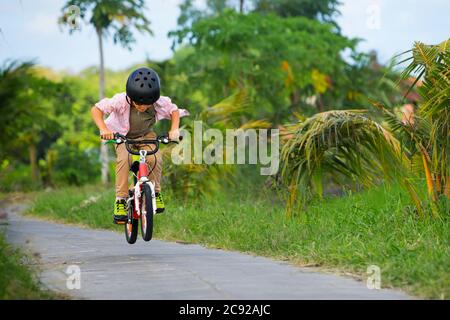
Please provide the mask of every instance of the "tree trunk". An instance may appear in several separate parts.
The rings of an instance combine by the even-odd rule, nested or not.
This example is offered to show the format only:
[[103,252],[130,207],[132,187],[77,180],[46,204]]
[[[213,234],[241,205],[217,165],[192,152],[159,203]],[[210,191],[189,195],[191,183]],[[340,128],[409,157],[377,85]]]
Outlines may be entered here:
[[240,13],[242,14],[244,10],[244,0],[240,0]]
[[292,93],[290,95],[291,106],[294,107],[298,106],[298,105],[300,101],[300,96],[299,91],[294,89]]
[[38,183],[39,181],[39,173],[37,161],[37,149],[35,144],[34,143],[30,143],[29,146],[29,156],[31,171],[32,180],[34,183]]
[[[101,101],[105,96],[105,90],[104,67],[104,57],[103,52],[102,31],[99,27],[96,30],[99,46],[100,59],[99,82],[99,98]],[[101,170],[101,179],[103,184],[107,184],[109,181],[109,165],[108,146],[101,142],[100,152]]]
[[321,94],[318,94],[317,105],[317,109],[319,113],[323,112],[324,110],[324,106],[323,99]]

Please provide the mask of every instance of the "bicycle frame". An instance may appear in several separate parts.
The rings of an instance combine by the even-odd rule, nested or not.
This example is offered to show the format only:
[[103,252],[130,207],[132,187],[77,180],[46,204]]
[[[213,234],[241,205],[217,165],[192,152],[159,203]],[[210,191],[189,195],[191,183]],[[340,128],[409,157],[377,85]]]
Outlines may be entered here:
[[139,162],[139,167],[138,172],[137,181],[134,187],[134,193],[132,198],[129,198],[129,203],[134,200],[133,213],[133,219],[139,219],[141,214],[140,210],[141,200],[142,184],[148,184],[151,190],[153,214],[156,214],[156,206],[155,187],[153,183],[148,179],[149,171],[148,166],[146,162],[147,150],[139,150],[140,157]]
[[[132,194],[130,194],[127,200],[128,209],[131,204],[133,208],[132,212],[128,211],[128,226],[135,220],[139,220],[141,217],[141,206],[143,185],[148,185],[150,189],[151,193],[153,215],[155,215],[157,207],[156,204],[155,185],[147,178],[150,172],[146,162],[146,158],[149,152],[148,150],[139,150],[139,152],[133,151],[130,148],[128,143],[135,144],[145,144],[154,143],[156,149],[150,150],[150,155],[154,154],[158,151],[160,143],[164,144],[168,144],[171,142],[177,143],[179,142],[169,140],[168,135],[164,135],[158,136],[156,140],[131,140],[121,134],[116,132],[114,134],[114,138],[113,142],[118,144],[125,143],[126,148],[129,153],[139,156],[139,163],[137,175],[134,170],[133,172],[135,175],[135,183]],[[183,137],[179,137],[180,141]]]

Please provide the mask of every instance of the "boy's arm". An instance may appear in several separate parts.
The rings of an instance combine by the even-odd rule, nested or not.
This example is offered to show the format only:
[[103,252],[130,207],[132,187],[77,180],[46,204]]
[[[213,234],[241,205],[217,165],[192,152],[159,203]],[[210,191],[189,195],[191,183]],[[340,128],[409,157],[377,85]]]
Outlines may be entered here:
[[169,139],[172,140],[176,141],[178,140],[180,135],[179,131],[180,115],[178,108],[177,110],[174,110],[171,114],[171,128],[169,132]]
[[103,113],[100,109],[95,106],[91,108],[91,112],[92,116],[93,119],[100,131],[100,135],[102,139],[107,140],[115,139],[114,138],[114,133],[109,130],[106,125],[103,119],[104,114]]

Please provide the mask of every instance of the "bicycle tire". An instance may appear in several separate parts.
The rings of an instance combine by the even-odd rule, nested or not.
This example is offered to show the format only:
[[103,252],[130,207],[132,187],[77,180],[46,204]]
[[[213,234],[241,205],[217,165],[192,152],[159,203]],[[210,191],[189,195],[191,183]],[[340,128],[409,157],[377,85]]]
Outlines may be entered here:
[[[124,226],[125,235],[126,239],[129,244],[133,244],[136,242],[138,233],[138,224],[139,220],[137,219],[133,219],[132,217],[131,222],[130,224],[128,220],[127,219],[127,223]],[[132,212],[128,214],[132,216],[133,210],[133,206],[131,203],[130,206],[129,210]]]
[[152,239],[153,227],[153,207],[151,189],[148,184],[143,184],[142,190],[141,203],[141,218],[140,216],[141,221],[140,226],[141,224],[141,235],[144,241],[149,241]]

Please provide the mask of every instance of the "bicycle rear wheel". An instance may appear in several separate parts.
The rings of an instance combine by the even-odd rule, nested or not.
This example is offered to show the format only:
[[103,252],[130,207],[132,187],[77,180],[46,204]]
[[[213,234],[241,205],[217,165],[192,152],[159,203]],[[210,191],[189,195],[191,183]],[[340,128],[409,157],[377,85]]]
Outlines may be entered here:
[[[125,234],[126,239],[129,244],[133,244],[135,243],[137,239],[138,229],[138,219],[134,219],[133,216],[133,210],[134,206],[130,202],[129,206],[128,211],[128,216],[129,218],[124,226]],[[130,219],[131,216],[131,221]]]
[[144,241],[150,241],[152,237],[153,229],[153,215],[154,215],[153,211],[152,194],[150,186],[144,183],[142,188],[141,205],[141,218],[140,216],[141,222],[141,234]]

